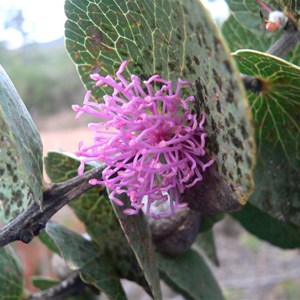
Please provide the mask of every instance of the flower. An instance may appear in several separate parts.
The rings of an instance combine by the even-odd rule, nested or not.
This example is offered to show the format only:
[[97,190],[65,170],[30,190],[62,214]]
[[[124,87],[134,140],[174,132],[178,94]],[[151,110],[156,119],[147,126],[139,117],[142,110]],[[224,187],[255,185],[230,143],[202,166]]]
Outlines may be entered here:
[[[131,80],[127,81],[122,74],[128,64],[125,60],[120,66],[116,74],[116,79],[109,75],[105,77],[95,73],[90,76],[96,83],[96,87],[110,86],[113,90],[112,94],[103,96],[104,103],[97,103],[91,100],[91,90],[86,93],[83,106],[73,105],[73,110],[77,112],[77,118],[86,113],[101,119],[98,123],[92,123],[87,127],[94,132],[93,143],[85,148],[81,142],[76,154],[83,157],[78,173],[83,174],[85,163],[95,160],[105,162],[106,167],[102,174],[102,181],[94,179],[89,182],[93,184],[104,184],[110,191],[109,198],[121,207],[125,204],[118,196],[125,193],[130,199],[131,207],[124,210],[124,214],[131,215],[137,214],[142,207],[146,214],[155,218],[170,216],[179,208],[186,207],[187,203],[181,203],[180,195],[187,189],[202,180],[202,173],[213,164],[213,159],[206,162],[202,159],[205,154],[205,141],[207,134],[204,129],[205,115],[203,114],[200,122],[197,121],[197,117],[189,108],[189,102],[194,102],[194,97],[181,98],[180,94],[183,86],[191,87],[192,83],[178,79],[175,93],[171,81],[166,80],[157,75],[152,76],[142,84],[140,78],[135,75],[131,75]],[[168,210],[158,213],[152,211],[151,204],[168,202]]]
[[263,18],[264,22],[266,25],[266,30],[273,31],[277,31],[275,30],[281,29],[285,26],[288,20],[288,19],[284,14],[283,12],[275,10],[276,11],[272,11],[262,0],[257,0],[257,4],[258,2],[260,6],[269,13],[269,19],[264,19],[264,16],[262,12],[261,13],[261,17]]

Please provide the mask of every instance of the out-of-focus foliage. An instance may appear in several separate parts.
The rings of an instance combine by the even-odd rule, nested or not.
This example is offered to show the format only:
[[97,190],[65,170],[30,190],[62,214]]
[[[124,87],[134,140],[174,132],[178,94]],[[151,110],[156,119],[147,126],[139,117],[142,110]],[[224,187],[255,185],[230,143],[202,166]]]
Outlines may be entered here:
[[85,90],[76,73],[75,68],[64,47],[64,43],[63,38],[55,41],[43,44],[30,44],[18,49],[9,50],[0,44],[0,63],[4,68],[14,83],[26,106],[32,115],[39,114],[47,115],[56,113],[62,110],[67,110],[72,104],[81,102]]
[[23,273],[22,267],[12,248],[9,246],[4,247],[0,249],[0,268],[1,272],[0,277],[0,299],[15,300],[19,300],[23,299],[23,276],[22,271]]

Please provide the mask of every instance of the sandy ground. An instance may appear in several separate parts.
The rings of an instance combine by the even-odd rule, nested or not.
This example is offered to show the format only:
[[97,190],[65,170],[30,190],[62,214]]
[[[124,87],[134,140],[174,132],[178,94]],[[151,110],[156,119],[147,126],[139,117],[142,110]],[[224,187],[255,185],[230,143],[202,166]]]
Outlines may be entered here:
[[77,150],[79,142],[82,141],[88,145],[93,134],[88,130],[87,125],[90,120],[82,118],[82,120],[75,120],[75,113],[71,112],[65,112],[50,118],[42,119],[35,120],[41,136],[43,144],[43,148],[44,156],[50,151],[58,151],[71,152],[73,153]]
[[82,140],[85,144],[89,144],[92,136],[90,131],[85,128],[77,128],[73,129],[68,129],[57,131],[58,130],[43,131],[40,133],[42,139],[44,156],[50,151],[57,151],[70,152],[74,153],[78,148],[78,143]]

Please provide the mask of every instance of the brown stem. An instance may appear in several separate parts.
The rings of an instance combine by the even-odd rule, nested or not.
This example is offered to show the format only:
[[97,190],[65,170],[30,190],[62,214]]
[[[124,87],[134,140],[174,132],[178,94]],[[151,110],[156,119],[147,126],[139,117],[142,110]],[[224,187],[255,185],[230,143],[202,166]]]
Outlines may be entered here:
[[64,182],[60,183],[51,184],[49,188],[43,193],[43,206],[42,208],[35,202],[31,204],[27,210],[22,213],[15,219],[0,229],[0,248],[14,241],[18,241],[19,240],[25,243],[29,243],[34,237],[39,234],[40,230],[44,228],[46,224],[52,216],[64,206],[92,187],[88,182],[91,179],[95,178],[100,179],[104,166],[100,166],[87,172],[82,176],[73,178]]
[[282,36],[266,51],[266,53],[282,58],[289,54],[289,53],[293,48],[300,40],[300,33],[297,29],[295,25],[290,21],[289,20],[284,28],[284,32]]

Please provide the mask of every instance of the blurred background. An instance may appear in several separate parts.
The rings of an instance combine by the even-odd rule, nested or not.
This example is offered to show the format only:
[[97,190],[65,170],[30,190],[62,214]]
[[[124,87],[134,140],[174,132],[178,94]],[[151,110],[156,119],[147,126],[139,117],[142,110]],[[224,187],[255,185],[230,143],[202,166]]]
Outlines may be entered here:
[[[75,67],[65,49],[63,36],[65,17],[63,9],[64,1],[58,0],[47,1],[41,0],[0,0],[0,63],[5,69],[13,82],[39,129],[43,142],[45,155],[49,150],[59,150],[75,152],[79,141],[83,140],[88,143],[91,136],[86,128],[87,120],[83,118],[79,121],[75,121],[75,113],[70,109],[73,103],[81,104],[85,93]],[[227,217],[214,227],[218,258],[220,262],[220,268],[210,264],[225,293],[226,298],[230,300],[295,300],[300,299],[300,273],[299,269],[300,259],[299,250],[284,251],[259,240],[241,228],[238,223]],[[30,281],[30,276],[41,274],[54,276],[50,266],[51,254],[36,238],[29,246],[15,242],[15,246],[24,265],[24,270],[27,280],[26,285],[29,290],[35,290]],[[221,0],[212,1],[206,0],[205,4],[219,25],[228,17],[229,11],[225,1]],[[57,214],[55,218],[78,232],[84,233],[83,227],[70,210],[64,209]],[[134,294],[128,299],[142,299],[141,295]],[[167,299],[175,299],[171,294]]]
[[0,1],[0,61],[10,76],[27,107],[34,118],[38,115],[52,115],[68,109],[75,99],[80,97],[84,92],[74,66],[69,57],[64,47],[64,26],[65,18],[62,0],[46,1],[27,0],[19,1]]

